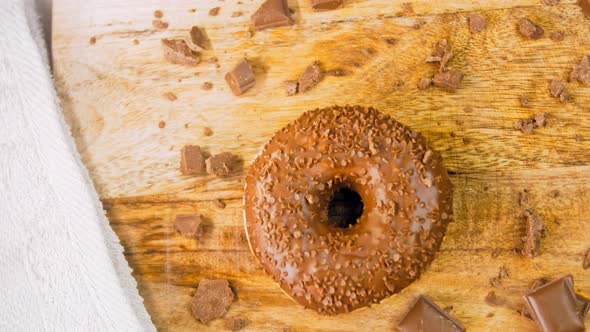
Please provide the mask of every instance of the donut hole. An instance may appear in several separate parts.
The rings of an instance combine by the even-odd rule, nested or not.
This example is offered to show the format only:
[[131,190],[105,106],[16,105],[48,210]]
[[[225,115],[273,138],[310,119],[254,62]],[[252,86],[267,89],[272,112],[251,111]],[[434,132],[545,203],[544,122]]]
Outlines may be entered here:
[[335,192],[329,202],[328,207],[328,221],[332,226],[340,228],[349,228],[353,226],[358,222],[358,218],[363,214],[363,203],[360,195],[356,192],[344,186]]

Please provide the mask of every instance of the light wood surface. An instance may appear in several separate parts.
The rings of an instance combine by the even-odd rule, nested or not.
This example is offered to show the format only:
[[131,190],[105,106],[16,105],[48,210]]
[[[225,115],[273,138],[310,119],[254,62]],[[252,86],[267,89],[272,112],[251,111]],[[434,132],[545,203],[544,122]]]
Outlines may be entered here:
[[[56,85],[79,152],[92,177],[114,229],[120,237],[146,305],[156,326],[163,331],[224,329],[224,319],[240,316],[249,320],[246,330],[339,331],[392,331],[418,293],[428,295],[442,306],[453,305],[452,313],[471,331],[534,331],[535,324],[517,314],[527,283],[537,277],[555,278],[572,272],[577,290],[590,296],[590,272],[582,269],[583,254],[590,246],[590,87],[574,82],[566,84],[574,100],[564,105],[548,94],[549,80],[566,78],[573,65],[590,52],[590,20],[584,18],[575,1],[563,0],[559,6],[545,7],[539,0],[451,1],[413,1],[413,13],[402,10],[402,1],[345,1],[344,8],[315,14],[306,0],[289,0],[297,24],[256,33],[248,39],[249,19],[262,0],[222,1],[54,0],[53,35],[53,56]],[[321,316],[294,303],[261,269],[251,254],[243,231],[242,206],[243,170],[224,180],[210,176],[182,176],[179,172],[179,149],[186,144],[199,144],[209,153],[232,152],[242,157],[246,168],[273,133],[308,109],[336,104],[372,105],[423,134],[431,146],[442,153],[455,187],[455,222],[450,225],[440,252],[423,277],[402,292],[374,306],[334,317]],[[228,278],[237,296],[225,317],[203,326],[190,315],[189,301],[200,278]],[[204,27],[213,47],[203,53],[203,62],[194,68],[168,64],[162,57],[159,39],[184,36],[193,24]],[[433,88],[423,91],[417,90],[418,79],[434,75],[437,66],[423,62],[440,38],[448,38],[456,56],[448,67],[466,73],[462,86],[455,94]],[[519,244],[525,227],[517,192],[528,188],[548,230],[542,244],[542,255],[532,260],[510,253]],[[319,59],[322,70],[343,70],[345,77],[327,76],[309,93],[286,98],[281,82],[297,78],[306,66]],[[257,84],[243,96],[234,98],[222,77],[244,55],[253,63]],[[173,233],[174,215],[182,213],[202,213],[206,218],[203,237],[196,241]],[[549,125],[528,136],[512,128],[514,122],[539,112],[549,113]],[[527,16],[545,29],[545,36],[537,41],[523,39],[516,30],[516,21]],[[466,18],[473,11],[487,16],[487,32],[470,34]],[[488,283],[504,263],[510,275],[497,290]],[[170,28],[155,31],[151,25],[155,9],[161,9]],[[483,299],[491,289],[507,300],[505,305],[491,308]],[[560,30],[567,34],[562,42],[551,41],[547,34]],[[173,102],[160,97],[165,92],[174,92],[179,98]],[[530,108],[519,104],[519,95],[529,96]],[[213,200],[220,198],[228,204],[224,210],[216,207]],[[209,8],[222,7],[217,17],[207,15]],[[211,92],[199,88],[205,82],[214,83]],[[501,247],[500,257],[491,258],[491,251]],[[213,136],[203,136],[205,125],[213,130]],[[560,192],[556,199],[547,195],[554,188]],[[207,59],[217,57],[219,68]],[[239,10],[243,16],[230,17]],[[94,35],[97,44],[88,43]]]

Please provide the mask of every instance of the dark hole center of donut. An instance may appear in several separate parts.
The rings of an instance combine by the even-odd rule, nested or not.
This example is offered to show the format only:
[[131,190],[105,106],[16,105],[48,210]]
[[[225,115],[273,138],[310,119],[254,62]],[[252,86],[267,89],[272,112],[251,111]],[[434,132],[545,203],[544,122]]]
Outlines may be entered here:
[[348,188],[342,188],[334,193],[328,205],[328,220],[331,225],[341,228],[348,228],[356,224],[363,211],[363,203],[360,195],[356,192]]

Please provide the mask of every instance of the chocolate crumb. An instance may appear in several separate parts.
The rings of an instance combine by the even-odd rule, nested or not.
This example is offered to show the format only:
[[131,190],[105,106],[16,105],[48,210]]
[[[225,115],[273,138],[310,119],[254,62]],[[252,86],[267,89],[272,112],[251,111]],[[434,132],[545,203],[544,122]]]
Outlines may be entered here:
[[203,135],[206,136],[212,136],[213,134],[213,133],[212,129],[208,127],[204,127],[203,130]]
[[448,70],[450,71],[435,74],[433,81],[434,85],[438,87],[442,88],[451,92],[453,92],[460,87],[461,82],[464,77],[464,73],[452,70]]
[[134,39],[133,42],[134,45],[139,45],[139,40],[138,39]]
[[298,85],[300,84],[296,81],[290,80],[288,80],[283,83],[284,88],[286,92],[287,96],[291,96],[297,94],[298,90]]
[[178,39],[162,39],[161,42],[165,59],[174,64],[178,64],[188,66],[193,66],[197,65],[200,61],[200,57],[190,49],[184,40]]
[[502,250],[499,248],[495,248],[492,253],[491,256],[492,258],[496,258],[500,255]]
[[521,18],[518,23],[519,32],[524,36],[531,39],[537,39],[541,38],[544,33],[544,30],[540,27],[527,18]]
[[487,314],[486,317],[489,318],[494,317],[494,313],[491,312]]
[[472,14],[468,16],[469,24],[470,31],[473,33],[478,33],[484,31],[486,28],[486,17],[480,14]]
[[395,45],[397,42],[398,41],[394,38],[388,37],[390,38],[384,38],[384,40],[387,44],[391,45]]
[[233,301],[234,295],[227,280],[219,279],[216,280],[202,279],[199,283],[197,290],[191,302],[191,310],[195,318],[205,324],[214,319],[222,317],[226,313],[227,309]]
[[152,25],[155,29],[159,29],[159,30],[163,29],[167,29],[169,26],[169,24],[168,23],[163,21],[159,19],[156,19],[152,21]]
[[162,18],[163,16],[163,12],[160,10],[155,10],[153,14],[155,18]]
[[214,202],[214,203],[218,208],[223,209],[226,207],[226,203],[219,199],[215,199]]
[[568,91],[566,89],[564,82],[561,80],[552,80],[549,85],[549,90],[552,96],[555,97],[559,97],[562,103],[566,102],[570,99],[570,95]]
[[202,222],[202,216],[197,214],[180,214],[175,216],[175,223],[174,227],[177,232],[184,236],[196,238],[200,235],[200,226]]
[[462,138],[463,143],[466,145],[470,144],[471,143],[471,139],[469,138],[463,137],[465,138]]
[[456,133],[452,132],[449,132],[450,137],[455,138],[456,137]]
[[186,42],[189,48],[194,51],[197,52],[201,52],[206,49],[206,37],[202,29],[196,26],[192,26],[187,38],[186,37]]
[[554,31],[556,32],[552,32],[549,36],[553,41],[563,41],[565,36],[564,32],[560,31]]
[[[580,82],[590,85],[590,55],[585,55],[579,64],[574,64],[572,72],[570,74],[569,79],[570,81],[574,80],[578,80]],[[588,6],[590,7],[590,2]]]
[[181,152],[180,168],[180,172],[184,175],[195,174],[200,174],[204,172],[205,168],[204,156],[203,156],[201,151],[200,146],[194,145],[187,145],[182,147]]
[[421,90],[428,89],[426,88],[430,87],[433,83],[432,79],[428,78],[421,78],[419,82],[418,83],[418,88]]
[[213,86],[214,85],[210,82],[205,82],[201,85],[201,89],[204,90],[211,90]]
[[236,156],[232,154],[227,152],[222,152],[224,153],[217,154],[210,157],[205,161],[207,173],[218,176],[223,177],[229,176],[233,172],[238,160]]
[[529,98],[527,96],[523,95],[519,96],[519,98],[520,102],[523,107],[528,107],[530,103]]
[[540,113],[535,114],[533,118],[535,127],[537,128],[541,127],[545,127],[547,124],[547,120],[548,116],[546,113],[542,112]]
[[446,312],[450,312],[455,308],[451,305],[447,305],[449,306],[446,306],[442,309]]
[[89,44],[92,45],[96,44],[97,38],[96,40],[96,36],[95,38],[94,36],[89,39]]
[[554,6],[559,4],[560,2],[560,0],[541,0],[542,4],[546,5],[547,6]]
[[228,330],[233,331],[239,331],[243,329],[248,324],[248,320],[244,318],[236,317],[229,317],[225,322],[225,326]]
[[583,269],[585,270],[590,268],[590,250],[589,248],[586,252],[583,262]]
[[211,16],[217,16],[220,10],[220,7],[213,7],[215,8],[211,8],[208,13]]
[[161,129],[165,128],[166,124],[166,122],[162,120],[160,122],[159,120],[158,127]]
[[189,12],[194,13],[198,10],[196,8],[192,8],[188,10]]
[[184,128],[189,128],[189,124],[187,123],[185,123],[184,126]]
[[231,17],[239,17],[243,15],[244,14],[240,11],[235,11],[237,12],[233,12],[231,15]]
[[529,209],[525,209],[524,213],[526,220],[526,233],[523,239],[524,245],[522,252],[525,256],[532,259],[540,254],[541,239],[544,229],[540,216],[534,211]]
[[162,96],[163,98],[168,100],[171,101],[175,101],[177,100],[177,96],[174,93],[170,92],[166,92],[162,94]]
[[553,190],[549,192],[549,196],[552,198],[556,198],[559,194],[559,191],[557,190]]
[[503,304],[504,303],[504,299],[496,295],[497,294],[493,291],[491,291],[486,295],[485,300],[485,302],[489,305],[494,306],[498,306]]

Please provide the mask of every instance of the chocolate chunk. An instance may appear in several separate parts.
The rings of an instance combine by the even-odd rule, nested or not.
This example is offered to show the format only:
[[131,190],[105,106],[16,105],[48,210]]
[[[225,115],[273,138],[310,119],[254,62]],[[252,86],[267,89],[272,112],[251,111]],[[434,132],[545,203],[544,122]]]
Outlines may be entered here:
[[583,264],[583,269],[586,269],[590,268],[590,249],[588,249],[584,257]]
[[294,23],[287,4],[287,0],[266,0],[251,17],[251,20],[256,30],[262,30],[264,29],[290,25]]
[[201,89],[203,90],[207,90],[207,91],[212,89],[213,85],[211,82],[205,82],[201,85]]
[[528,107],[530,102],[528,97],[523,95],[519,96],[519,98],[520,102],[523,107]]
[[156,19],[152,21],[152,26],[156,29],[163,30],[161,29],[166,29],[170,26],[169,25],[168,23],[163,21],[159,19]]
[[193,145],[187,145],[182,147],[181,151],[180,172],[185,175],[194,174],[200,174],[204,172],[205,168],[205,161],[199,146]]
[[554,6],[559,4],[560,2],[560,0],[541,0],[542,3],[547,6]]
[[546,332],[561,331],[584,331],[585,329],[583,320],[578,314],[576,306],[576,296],[573,285],[573,278],[571,274],[536,288],[523,297],[531,315],[542,331]]
[[218,176],[223,177],[229,176],[233,172],[238,160],[236,156],[232,154],[227,152],[222,152],[224,153],[217,154],[210,157],[205,161],[207,173]]
[[299,87],[298,89],[301,94],[309,90],[313,87],[319,82],[321,78],[321,74],[319,66],[316,63],[307,67],[301,76],[299,80]]
[[552,80],[549,86],[549,90],[552,96],[555,97],[559,97],[562,103],[566,102],[570,99],[570,95],[565,86],[562,80]]
[[421,90],[422,90],[426,89],[432,85],[432,79],[428,78],[421,78],[418,84],[418,88]]
[[449,71],[435,74],[433,81],[434,85],[438,87],[442,88],[451,92],[453,92],[460,87],[461,81],[463,80],[464,74],[461,72],[450,70]]
[[589,17],[590,19],[590,0],[579,0],[578,3],[582,9],[582,11],[588,19]]
[[458,332],[465,331],[465,329],[461,323],[439,307],[424,295],[420,295],[415,303],[399,324],[398,326],[401,332],[428,331],[453,332],[460,331]]
[[203,135],[206,136],[211,136],[213,135],[213,131],[212,129],[208,127],[204,127],[203,130]]
[[298,87],[299,83],[295,81],[291,80],[288,80],[283,83],[284,88],[286,92],[287,96],[291,96],[297,94],[298,90]]
[[253,73],[252,69],[250,65],[246,59],[242,59],[234,68],[233,70],[229,72],[225,75],[225,79],[232,91],[234,95],[238,96],[242,94],[249,89],[255,85],[255,77]]
[[[529,292],[536,289],[537,288],[548,283],[548,280],[547,280],[543,278],[538,278],[529,283],[528,288]],[[526,305],[525,304],[523,308],[521,311],[521,315],[530,319],[532,319],[532,317]]]
[[211,16],[217,16],[220,10],[220,7],[213,7],[215,8],[211,8],[208,13]]
[[563,41],[563,40],[565,36],[564,32],[560,31],[554,31],[556,32],[552,32],[549,36],[553,41]]
[[186,42],[189,48],[194,51],[196,52],[200,52],[205,50],[206,48],[206,37],[202,30],[198,27],[197,26],[193,26],[189,32],[189,34],[187,38],[186,37]]
[[233,331],[239,331],[246,327],[248,323],[248,320],[244,318],[236,317],[229,317],[225,322],[225,326],[228,330]]
[[153,14],[155,18],[162,18],[163,16],[163,12],[160,10],[155,10]]
[[469,24],[470,31],[473,33],[478,33],[484,31],[486,28],[486,17],[480,14],[472,14],[468,16]]
[[215,199],[214,202],[214,203],[218,208],[223,209],[226,207],[226,203],[219,199]]
[[504,303],[504,299],[496,295],[497,294],[493,291],[491,291],[486,295],[485,300],[485,301],[488,305],[493,306],[498,306],[503,304]]
[[190,237],[198,237],[200,233],[199,228],[202,222],[202,216],[194,214],[179,214],[181,215],[176,215],[175,219],[175,223],[174,227],[176,231],[185,236]]
[[525,256],[532,259],[540,254],[541,239],[544,231],[544,227],[541,220],[540,216],[534,211],[529,209],[525,209],[524,213],[526,220],[526,233],[523,239],[524,245],[522,252]]
[[200,61],[200,57],[194,52],[190,49],[184,40],[178,39],[162,39],[161,42],[165,59],[174,64],[178,64],[188,66],[193,66],[197,65]]
[[226,313],[227,309],[233,301],[234,295],[227,280],[219,279],[216,280],[202,279],[199,283],[197,290],[191,302],[191,309],[194,317],[205,324],[214,319],[221,317]]
[[311,5],[313,9],[318,11],[335,9],[343,5],[343,0],[311,0]]
[[524,36],[528,38],[534,39],[538,39],[541,38],[544,33],[544,30],[540,27],[527,18],[521,18],[518,23],[519,32]]
[[549,192],[549,196],[552,198],[556,198],[559,194],[559,191],[554,189],[555,190],[553,190]]
[[162,96],[163,98],[169,100],[169,101],[173,101],[177,100],[177,97],[174,93],[170,92],[166,92],[162,94]]
[[590,55],[585,55],[581,60],[580,64],[573,64],[573,70],[570,74],[569,79],[571,81],[575,79],[590,86]]

